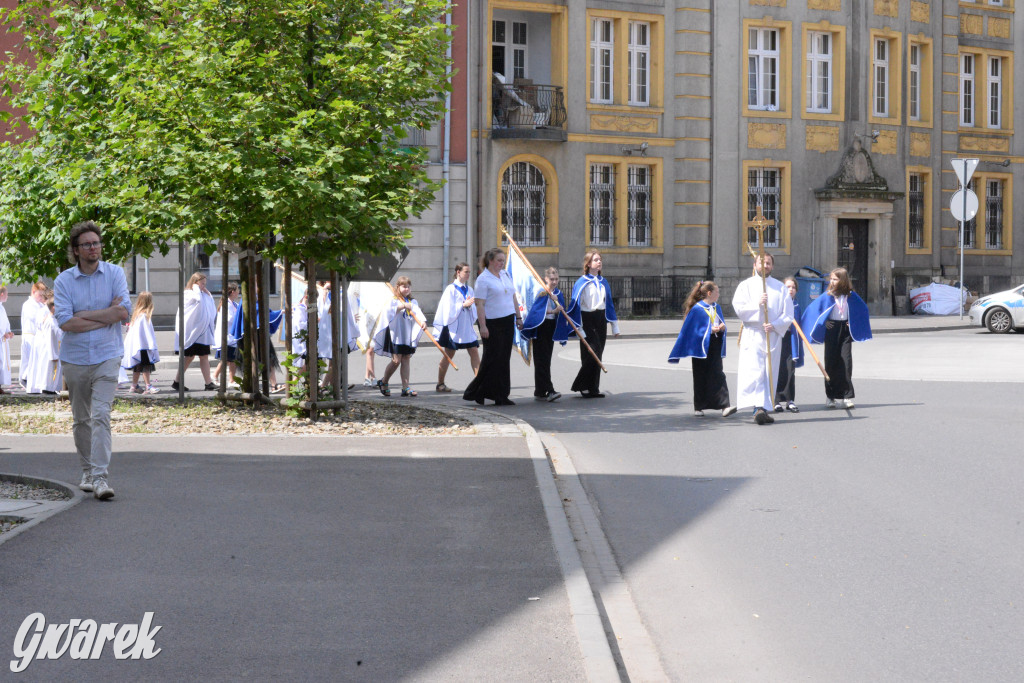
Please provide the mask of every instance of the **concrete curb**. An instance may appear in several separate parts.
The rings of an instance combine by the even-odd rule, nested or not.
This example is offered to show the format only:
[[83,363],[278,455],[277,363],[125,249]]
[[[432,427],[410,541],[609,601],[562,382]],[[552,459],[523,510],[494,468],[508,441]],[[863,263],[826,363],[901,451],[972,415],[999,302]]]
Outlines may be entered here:
[[47,519],[76,505],[86,499],[87,495],[76,487],[59,481],[8,473],[0,473],[0,481],[5,481],[46,487],[60,490],[72,496],[68,501],[40,501],[40,504],[29,509],[16,511],[16,513],[0,514],[1,517],[27,520],[12,530],[0,535],[0,546],[21,533],[41,523]]

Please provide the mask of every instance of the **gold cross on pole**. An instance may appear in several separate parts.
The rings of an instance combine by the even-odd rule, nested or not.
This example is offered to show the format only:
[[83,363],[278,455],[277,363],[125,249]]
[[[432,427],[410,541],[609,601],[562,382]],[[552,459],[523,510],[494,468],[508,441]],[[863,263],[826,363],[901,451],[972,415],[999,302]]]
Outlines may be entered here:
[[758,242],[761,253],[763,256],[764,242],[764,238],[763,234],[766,229],[775,225],[775,221],[766,218],[763,213],[762,206],[758,205],[756,211],[755,217],[748,223],[748,227],[752,228],[758,233]]

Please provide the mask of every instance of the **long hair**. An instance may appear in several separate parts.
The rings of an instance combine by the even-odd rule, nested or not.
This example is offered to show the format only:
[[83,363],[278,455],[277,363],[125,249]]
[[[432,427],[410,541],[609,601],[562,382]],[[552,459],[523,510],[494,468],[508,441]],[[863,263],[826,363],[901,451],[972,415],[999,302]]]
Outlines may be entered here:
[[694,305],[706,298],[717,286],[712,280],[705,280],[697,283],[691,290],[684,305],[684,319]]
[[154,309],[154,303],[152,294],[148,291],[142,291],[137,296],[135,306],[132,314],[131,323],[134,323],[136,319],[145,314],[147,319],[151,320]]
[[[590,274],[591,264],[594,257],[600,255],[600,252],[596,250],[586,252],[583,262],[583,271],[585,275]],[[599,269],[596,274],[599,276],[601,275],[601,271]]]
[[842,295],[848,295],[853,291],[852,284],[849,274],[846,268],[840,267],[831,271],[830,276],[835,275],[838,279],[835,288],[830,287],[830,292],[833,296]]
[[794,290],[798,292],[799,290],[799,286],[797,281],[795,277],[791,276],[788,276],[783,281],[784,286],[788,283],[793,282]]
[[[229,298],[228,299],[230,302],[230,295],[233,293],[238,291],[239,287],[237,283],[233,282],[229,282],[226,288],[226,292]],[[219,312],[221,309],[223,304],[224,298],[222,295],[221,297],[217,297],[217,311]]]
[[459,261],[454,268],[453,279],[457,278],[460,271],[465,268],[469,267],[468,263]]
[[206,278],[207,276],[201,272],[196,271],[198,272],[194,272],[187,282],[186,289],[190,289],[201,280]]

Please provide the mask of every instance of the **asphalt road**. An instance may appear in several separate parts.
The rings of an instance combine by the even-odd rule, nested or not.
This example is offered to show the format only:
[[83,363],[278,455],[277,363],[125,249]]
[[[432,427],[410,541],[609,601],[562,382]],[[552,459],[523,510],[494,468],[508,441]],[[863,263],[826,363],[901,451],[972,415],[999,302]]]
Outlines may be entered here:
[[[606,350],[605,400],[589,402],[567,396],[557,404],[522,403],[515,410],[541,432],[553,432],[569,452],[664,665],[672,680],[817,681],[1024,680],[1024,660],[1019,649],[1024,543],[1020,486],[1024,472],[1017,435],[1021,423],[1024,339],[1019,335],[994,336],[970,328],[946,332],[881,335],[853,348],[857,409],[825,411],[823,386],[812,364],[798,375],[799,414],[778,416],[775,426],[756,427],[748,415],[693,417],[690,367],[664,364],[671,340],[610,340]],[[578,366],[577,351],[570,347],[557,358],[554,384],[564,391]],[[736,347],[731,340],[725,368],[734,391]]]

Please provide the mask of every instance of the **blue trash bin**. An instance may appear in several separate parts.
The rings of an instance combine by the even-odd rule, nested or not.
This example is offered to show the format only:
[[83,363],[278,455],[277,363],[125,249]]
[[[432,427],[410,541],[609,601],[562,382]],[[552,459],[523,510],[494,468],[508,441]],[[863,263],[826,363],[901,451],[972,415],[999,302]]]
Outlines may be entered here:
[[802,310],[806,311],[809,305],[823,293],[827,288],[827,280],[822,273],[811,267],[804,266],[793,276],[797,283],[798,287],[796,302],[800,306]]

